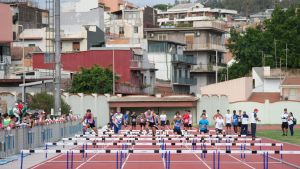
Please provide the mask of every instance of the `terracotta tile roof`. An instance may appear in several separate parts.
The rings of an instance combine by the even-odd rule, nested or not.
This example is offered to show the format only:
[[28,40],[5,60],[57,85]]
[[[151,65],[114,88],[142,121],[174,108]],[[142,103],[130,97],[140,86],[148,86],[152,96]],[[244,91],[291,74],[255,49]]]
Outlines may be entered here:
[[300,77],[289,77],[285,78],[282,84],[283,85],[300,85]]
[[[17,60],[22,60],[23,54],[23,48],[21,47],[12,47],[11,50],[11,54],[12,60],[16,61]],[[25,47],[24,49],[25,57],[26,57],[32,53],[35,52],[41,52],[40,48],[38,47]]]
[[198,98],[193,96],[187,95],[176,95],[161,97],[156,97],[150,96],[140,95],[138,96],[132,96],[118,97],[110,98],[112,99],[108,101],[111,102],[193,102],[197,100],[198,100]]
[[266,101],[264,100],[269,100],[271,104],[272,103],[275,102],[280,101],[280,93],[278,92],[253,92],[251,96],[249,97],[248,101],[263,103]]

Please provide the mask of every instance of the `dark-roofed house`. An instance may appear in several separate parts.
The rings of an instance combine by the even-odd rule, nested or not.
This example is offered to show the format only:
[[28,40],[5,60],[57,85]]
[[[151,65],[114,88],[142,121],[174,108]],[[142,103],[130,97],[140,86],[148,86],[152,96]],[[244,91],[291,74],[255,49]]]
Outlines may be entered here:
[[[158,114],[159,114],[163,111],[165,111],[169,119],[173,117],[178,110],[181,114],[182,113],[186,110],[191,110],[192,114],[193,112],[193,117],[198,117],[197,114],[197,104],[198,98],[193,96],[187,95],[175,95],[162,97],[162,96],[158,94],[159,95],[153,96],[138,95],[134,96],[116,97],[112,97],[108,102],[111,110],[118,110],[122,112],[131,111],[133,111],[139,114],[144,112],[148,109],[152,109],[153,110]],[[197,118],[193,118],[194,121]]]
[[283,81],[281,85],[281,95],[283,100],[289,100],[296,101],[300,101],[300,77],[286,77]]

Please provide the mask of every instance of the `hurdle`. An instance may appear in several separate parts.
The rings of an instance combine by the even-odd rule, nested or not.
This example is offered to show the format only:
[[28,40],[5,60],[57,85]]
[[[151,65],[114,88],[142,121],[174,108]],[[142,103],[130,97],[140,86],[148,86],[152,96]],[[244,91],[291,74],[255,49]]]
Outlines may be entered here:
[[227,140],[236,141],[259,141],[262,139],[260,138],[187,138],[189,137],[185,138],[124,138],[120,137],[122,138],[64,138],[61,140],[66,141],[90,141],[122,141],[120,140],[129,141],[133,141],[135,140],[140,141],[144,141],[157,140],[155,141],[162,140],[174,140],[178,141],[189,140],[196,139],[194,140],[211,141],[223,141]]
[[[31,154],[35,153],[40,154],[46,153],[53,154],[65,154],[69,153],[73,151],[74,154],[81,154],[82,152],[86,153],[101,154],[114,154],[118,152],[120,152],[130,154],[159,154],[167,152],[169,152],[172,154],[198,154],[202,153],[209,154],[213,154],[216,150],[173,150],[175,149],[169,150],[162,150],[158,149],[152,150],[90,150],[92,149],[86,150],[69,150],[59,149],[44,150],[40,149],[42,150],[21,150],[21,153]],[[247,154],[258,154],[263,155],[263,153],[274,154],[296,155],[300,155],[300,151],[299,150],[295,151],[290,151],[270,150],[222,150],[218,150],[221,154],[238,154],[242,153]]]
[[[168,135],[157,135],[155,136],[164,137],[171,137],[169,138],[176,137],[194,137],[192,138],[199,137],[205,137],[222,138],[233,138],[244,137],[248,137],[245,135],[204,135],[198,134],[178,135],[172,135],[166,134]],[[131,134],[113,134],[95,135],[80,135],[79,134],[75,135],[76,138],[80,138],[85,137],[90,138],[105,137],[152,137],[152,135],[148,135],[138,134],[137,135]]]
[[[122,145],[132,146],[136,145],[141,146],[161,146],[166,145],[171,146],[245,146],[243,145],[250,146],[257,146],[276,147],[282,147],[283,144],[281,143],[202,143],[198,143],[194,141],[192,143],[188,143],[170,142],[166,143],[162,142],[142,142],[138,143],[132,142],[119,143],[113,142],[106,143],[98,142],[91,142],[87,143],[83,142],[52,142],[46,143],[46,145],[53,146],[79,146],[83,145],[98,146],[124,146]],[[194,147],[193,147],[193,149],[197,149]]]

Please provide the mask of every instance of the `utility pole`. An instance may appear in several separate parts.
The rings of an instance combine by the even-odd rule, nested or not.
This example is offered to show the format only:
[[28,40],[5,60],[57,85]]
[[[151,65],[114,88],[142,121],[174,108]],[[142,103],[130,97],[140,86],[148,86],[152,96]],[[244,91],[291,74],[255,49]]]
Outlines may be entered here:
[[285,58],[286,64],[286,74],[287,72],[287,60],[288,50],[287,46],[288,46],[286,42],[286,50],[285,48],[286,52],[286,60]]
[[115,94],[115,50],[113,46],[113,97]]
[[216,83],[218,83],[218,51],[216,49]]
[[274,40],[275,48],[275,66],[277,70],[277,48],[276,39]]
[[57,116],[61,115],[61,46],[60,27],[60,0],[55,0],[55,78],[54,85],[55,83],[54,91],[55,95],[54,93],[54,115]]

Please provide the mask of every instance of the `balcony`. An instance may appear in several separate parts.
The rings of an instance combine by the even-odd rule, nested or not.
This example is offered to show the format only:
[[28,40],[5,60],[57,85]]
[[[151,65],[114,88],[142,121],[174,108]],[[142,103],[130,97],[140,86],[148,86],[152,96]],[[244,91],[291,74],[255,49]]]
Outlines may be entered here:
[[176,55],[172,55],[172,62],[175,63],[184,63],[194,65],[196,65],[196,58],[192,56],[181,55],[175,54]]
[[155,69],[155,65],[156,64],[147,62],[140,60],[131,60],[130,63],[130,68],[133,70],[148,70]]
[[209,50],[223,52],[227,51],[226,50],[226,47],[223,45],[211,43],[205,43],[206,42],[199,44],[200,43],[187,44],[186,49],[186,51],[197,51],[201,50],[199,51],[204,50],[202,51]]
[[173,82],[171,82],[175,85],[196,85],[197,82],[196,79],[188,78],[177,78],[173,77]]
[[197,73],[196,72],[200,73],[203,72],[203,73],[208,72],[216,72],[216,70],[222,69],[226,67],[226,64],[224,63],[219,63],[217,68],[215,64],[215,63],[210,63],[212,64],[202,64],[196,65],[192,67],[191,72]]
[[116,83],[116,92],[122,94],[139,94],[143,93],[140,87],[131,85],[132,84],[120,83]]

